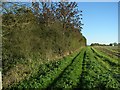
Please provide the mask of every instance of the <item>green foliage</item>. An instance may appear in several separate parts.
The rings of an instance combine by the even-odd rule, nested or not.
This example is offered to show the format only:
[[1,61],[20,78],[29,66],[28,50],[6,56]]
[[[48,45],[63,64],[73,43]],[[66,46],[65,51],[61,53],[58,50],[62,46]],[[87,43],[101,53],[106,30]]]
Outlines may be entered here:
[[54,83],[55,85],[54,84],[52,88],[77,88],[77,86],[80,80],[79,81],[80,75],[82,72],[82,64],[84,55],[85,49],[82,49],[79,55],[75,58],[74,59],[73,63],[64,71],[63,75],[59,78],[58,78],[57,82]]
[[25,79],[25,80],[11,87],[12,89],[15,88],[47,88],[49,84],[51,84],[59,75],[72,61],[75,56],[76,56],[77,52],[73,54],[67,57],[66,57],[62,60],[57,61],[41,65],[39,69],[36,73],[37,74],[32,75],[29,79]]
[[[33,57],[40,58],[40,60],[44,61],[47,60],[52,60],[56,58],[54,57],[62,57],[66,55],[66,53],[70,53],[72,50],[72,52],[81,47],[84,46],[86,42],[85,39],[79,31],[79,29],[71,28],[70,27],[63,33],[64,29],[63,31],[62,22],[59,20],[55,20],[52,24],[46,25],[47,22],[40,22],[40,17],[42,17],[44,20],[44,14],[41,10],[42,16],[40,13],[41,16],[37,17],[35,12],[36,12],[37,8],[31,9],[31,8],[21,4],[17,3],[3,3],[3,9],[2,22],[3,36],[2,35],[3,42],[3,73],[5,73],[6,72],[18,62],[22,62],[25,60],[32,59]],[[48,12],[48,9],[53,10],[48,7],[45,12],[45,13],[49,13],[51,12]],[[11,9],[6,8],[8,4]],[[55,15],[51,16],[51,14],[50,15],[50,17],[56,17]],[[49,14],[47,17],[48,18]]]
[[[3,3],[3,9],[4,7],[2,18],[2,25],[3,33],[2,37],[3,45],[3,54],[2,58],[3,62],[3,67],[2,72],[4,76],[3,79],[3,85],[4,89],[9,88],[13,89],[18,88],[48,88],[52,89],[57,88],[68,88],[73,89],[71,88],[94,89],[105,89],[109,88],[118,89],[120,88],[119,82],[120,82],[119,76],[120,76],[117,66],[120,66],[120,65],[116,59],[112,58],[105,54],[93,48],[89,47],[82,49],[79,54],[77,51],[78,50],[86,45],[86,38],[82,35],[80,27],[78,24],[80,23],[77,8],[77,3],[70,2],[56,3],[50,3],[52,4],[41,2],[32,3],[32,8],[16,3]],[[116,50],[110,50],[113,52],[118,53]],[[39,4],[42,5],[39,8]],[[11,8],[7,8],[8,5]],[[59,58],[63,58],[59,60]],[[60,5],[62,6],[55,6]]]
[[115,66],[113,65],[118,66],[120,66],[120,63],[119,65],[118,60],[116,60],[113,58],[112,58],[105,54],[101,52],[96,51],[94,48],[92,48],[93,50],[99,57],[104,58],[104,61],[108,62],[110,65]]
[[[119,83],[119,79],[113,76],[120,74],[118,73],[120,72],[113,70],[117,68],[112,69],[113,66],[110,66],[110,64],[104,61],[104,58],[100,58],[102,57],[95,55],[97,54],[95,50],[95,52],[89,47],[81,50],[79,54],[78,55],[77,52],[73,54],[70,56],[66,57],[62,60],[61,60],[54,62],[48,63],[41,65],[36,73],[29,78],[24,80],[17,84],[11,87],[12,89],[17,88],[47,88],[51,89],[62,88],[67,88],[71,89],[75,88],[88,89],[109,89],[119,89],[120,87]],[[76,57],[76,53],[77,55]]]
[[[115,66],[110,64],[110,63],[105,61],[108,56],[102,55],[98,53],[102,53],[94,49],[95,48],[88,47],[81,50],[79,54],[78,52],[72,54],[72,55],[65,57],[61,60],[55,61],[50,62],[45,64],[45,63],[38,66],[36,70],[34,69],[36,64],[37,66],[38,64],[36,63],[32,64],[33,68],[32,71],[33,69],[35,73],[32,73],[29,78],[27,78],[13,85],[11,85],[8,87],[12,89],[19,88],[42,88],[47,88],[51,89],[58,88],[67,88],[71,89],[75,88],[88,89],[118,89],[120,88],[119,81],[120,81],[118,77],[120,75],[116,65]],[[110,62],[113,61],[109,58],[107,58]]]
[[113,77],[112,71],[111,73],[108,68],[107,70],[104,65],[102,64],[104,63],[98,62],[99,59],[103,60],[101,58],[97,58],[93,57],[96,56],[89,47],[86,52],[85,64],[84,68],[82,81],[81,84],[84,85],[80,87],[83,88],[87,88],[85,89],[89,88],[93,88],[93,89],[95,88],[104,89],[108,88],[106,89],[113,88],[118,88],[120,87],[118,81],[114,78]]

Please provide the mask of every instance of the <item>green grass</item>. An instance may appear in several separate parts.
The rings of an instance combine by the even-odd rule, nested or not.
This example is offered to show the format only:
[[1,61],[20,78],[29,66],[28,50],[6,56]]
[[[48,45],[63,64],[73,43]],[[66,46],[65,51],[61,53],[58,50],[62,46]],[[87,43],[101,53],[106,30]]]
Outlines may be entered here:
[[10,86],[11,89],[20,88],[37,88],[44,89],[42,88],[49,89],[54,89],[59,88],[64,89],[62,88],[71,89],[75,88],[86,89],[90,89],[97,90],[95,89],[104,90],[110,90],[108,89],[119,90],[120,88],[120,81],[118,77],[115,77],[120,75],[120,74],[117,67],[118,64],[114,58],[111,58],[102,52],[98,51],[100,50],[95,49],[92,47],[87,47],[80,50],[80,53],[76,52],[71,55],[68,56],[63,58],[63,59],[55,61],[40,65],[36,72],[33,74],[28,78],[21,81],[20,82]]
[[79,82],[80,79],[79,79],[82,72],[82,64],[85,50],[84,48],[80,53],[79,56],[77,56],[72,64],[68,67],[67,68],[64,72],[60,78],[58,78],[57,82],[54,83],[53,88],[77,88],[77,86]]
[[18,87],[19,88],[47,88],[47,86],[53,82],[55,78],[57,78],[59,75],[67,66],[68,65],[72,62],[73,58],[77,55],[75,54],[79,54],[77,52],[69,56],[64,58],[64,59],[59,61],[47,64],[42,65],[39,69],[39,70],[35,75],[31,77],[27,80],[25,80],[21,82],[16,85],[12,86],[12,88]]
[[94,48],[102,52],[103,52],[104,56],[105,55],[111,56],[110,57],[115,59],[118,60],[119,58],[118,59],[119,53],[119,51],[118,46],[94,46]]
[[119,88],[120,86],[119,87],[119,82],[115,79],[113,78],[112,74],[101,65],[95,57],[94,59],[94,54],[90,48],[88,48],[86,52],[86,57],[85,59],[86,63],[84,71],[83,75],[84,77],[82,79],[82,83],[80,83],[84,86],[80,88],[87,88],[85,89],[90,88],[94,88],[92,89],[97,88],[101,89],[114,88]]
[[100,57],[106,59],[104,60],[108,62],[112,65],[117,65],[118,66],[119,64],[120,67],[120,64],[118,62],[118,60],[116,60],[113,58],[112,58],[105,54],[101,52],[99,52],[93,48],[92,48],[96,54]]

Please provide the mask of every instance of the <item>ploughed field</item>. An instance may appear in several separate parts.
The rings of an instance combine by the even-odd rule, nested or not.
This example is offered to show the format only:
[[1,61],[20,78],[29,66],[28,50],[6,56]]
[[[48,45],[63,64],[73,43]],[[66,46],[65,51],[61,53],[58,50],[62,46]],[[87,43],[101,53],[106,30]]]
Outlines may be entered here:
[[27,79],[24,80],[10,87],[11,89],[20,88],[45,88],[49,89],[62,88],[73,88],[90,89],[101,90],[106,89],[115,88],[115,90],[120,89],[120,74],[119,69],[120,65],[118,57],[119,55],[119,53],[117,49],[118,48],[114,49],[107,47],[86,47],[80,50],[80,52],[77,52],[65,57],[61,60],[45,64],[44,64],[39,67],[39,71]]

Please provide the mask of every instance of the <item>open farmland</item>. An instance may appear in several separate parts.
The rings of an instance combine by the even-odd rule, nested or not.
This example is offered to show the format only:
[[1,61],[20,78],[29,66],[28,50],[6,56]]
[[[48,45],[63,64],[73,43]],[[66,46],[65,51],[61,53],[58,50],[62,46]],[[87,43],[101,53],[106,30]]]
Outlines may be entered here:
[[[72,88],[91,89],[98,89],[100,90],[114,88],[115,90],[117,89],[119,90],[120,88],[120,72],[118,71],[120,66],[120,65],[117,58],[113,58],[106,54],[109,54],[107,53],[101,52],[100,50],[95,47],[85,47],[87,48],[83,48],[80,52],[73,53],[73,54],[66,57],[61,60],[54,62],[49,63],[41,65],[39,68],[39,71],[27,79],[20,81],[20,82],[10,86],[8,87],[12,89],[19,88],[45,88],[49,89],[62,88]],[[101,46],[100,48],[102,48]]]
[[120,48],[117,46],[95,46],[93,47],[104,53],[105,55],[105,53],[111,57],[113,58],[117,58],[120,57]]

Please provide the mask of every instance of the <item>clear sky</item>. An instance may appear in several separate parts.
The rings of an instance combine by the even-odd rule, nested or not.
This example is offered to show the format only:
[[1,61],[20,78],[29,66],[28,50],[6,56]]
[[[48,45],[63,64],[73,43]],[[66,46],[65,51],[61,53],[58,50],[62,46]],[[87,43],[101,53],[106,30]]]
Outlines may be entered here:
[[118,3],[116,2],[79,2],[78,4],[78,8],[83,11],[83,20],[82,20],[84,24],[82,32],[83,34],[87,39],[87,44],[90,45],[92,43],[103,43],[107,44],[111,43],[118,42]]

